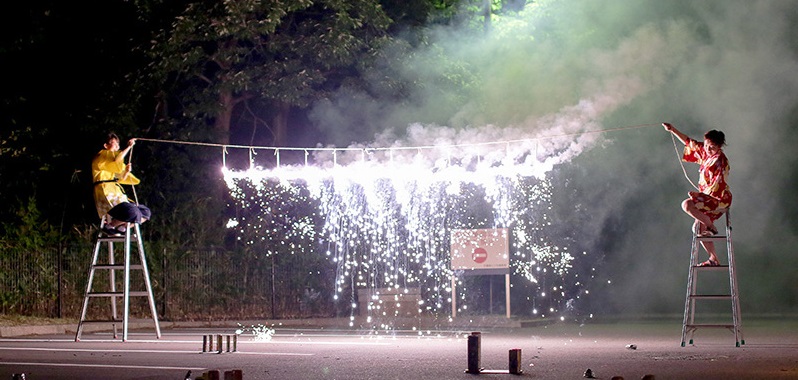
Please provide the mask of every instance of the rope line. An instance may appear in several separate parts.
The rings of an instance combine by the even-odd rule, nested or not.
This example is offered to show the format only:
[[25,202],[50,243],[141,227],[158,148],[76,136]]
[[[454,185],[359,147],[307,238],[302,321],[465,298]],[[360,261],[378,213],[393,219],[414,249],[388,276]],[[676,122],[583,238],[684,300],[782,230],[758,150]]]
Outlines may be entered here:
[[679,151],[677,146],[675,137],[674,137],[673,133],[669,133],[671,136],[675,152],[676,152],[677,158],[683,172],[684,176],[691,185],[695,190],[699,191],[699,189],[690,178],[687,172],[683,162],[681,153]]
[[143,141],[189,145],[226,148],[270,150],[303,151],[307,152],[314,151],[383,151],[406,150],[413,150],[466,147],[473,146],[484,146],[525,142],[576,136],[586,134],[606,133],[640,128],[659,125],[660,124],[641,124],[639,125],[627,126],[615,128],[568,133],[524,139],[497,141],[478,143],[466,143],[460,144],[438,145],[407,146],[395,147],[296,147],[260,146],[212,143],[175,140],[170,140],[136,137],[137,141]]
[[[135,187],[135,185],[131,185],[131,186],[133,193],[134,199],[136,204],[140,204],[139,203]],[[128,163],[132,163],[133,150],[134,146],[131,146],[128,158]]]

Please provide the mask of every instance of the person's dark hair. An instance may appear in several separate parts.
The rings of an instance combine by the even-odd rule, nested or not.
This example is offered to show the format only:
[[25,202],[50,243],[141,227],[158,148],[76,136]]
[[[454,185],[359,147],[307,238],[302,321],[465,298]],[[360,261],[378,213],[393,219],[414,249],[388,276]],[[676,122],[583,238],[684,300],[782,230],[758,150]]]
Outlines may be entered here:
[[710,130],[704,134],[704,138],[709,140],[719,147],[721,147],[725,145],[725,135],[722,131],[714,130]]
[[115,139],[119,141],[121,141],[117,135],[115,133],[111,132],[106,136],[104,143],[105,144],[110,143],[111,141]]

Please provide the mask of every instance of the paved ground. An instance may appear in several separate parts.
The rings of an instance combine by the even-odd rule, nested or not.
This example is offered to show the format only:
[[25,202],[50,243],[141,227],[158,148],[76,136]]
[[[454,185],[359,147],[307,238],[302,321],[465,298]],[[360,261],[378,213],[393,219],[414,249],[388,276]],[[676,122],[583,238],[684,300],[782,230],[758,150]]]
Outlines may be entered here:
[[[0,379],[11,379],[13,373],[25,373],[28,379],[166,379],[183,380],[190,369],[193,379],[212,368],[223,372],[240,368],[244,379],[467,379],[485,378],[582,379],[588,367],[599,380],[621,375],[626,379],[639,379],[650,373],[657,379],[798,379],[798,321],[792,319],[748,320],[744,326],[745,344],[739,348],[735,347],[734,335],[727,330],[698,330],[694,345],[680,346],[681,321],[572,324],[560,323],[546,326],[481,328],[481,364],[485,369],[506,370],[508,365],[508,351],[513,348],[522,348],[522,375],[473,375],[463,373],[467,366],[467,330],[447,329],[415,331],[411,329],[379,332],[342,328],[277,328],[271,341],[256,341],[251,334],[241,335],[236,353],[202,353],[202,336],[206,334],[232,334],[236,328],[164,328],[161,339],[156,339],[151,328],[132,332],[127,342],[118,341],[108,332],[84,333],[80,342],[74,342],[74,334],[35,335],[0,339]],[[630,344],[637,345],[635,350],[626,347]]]

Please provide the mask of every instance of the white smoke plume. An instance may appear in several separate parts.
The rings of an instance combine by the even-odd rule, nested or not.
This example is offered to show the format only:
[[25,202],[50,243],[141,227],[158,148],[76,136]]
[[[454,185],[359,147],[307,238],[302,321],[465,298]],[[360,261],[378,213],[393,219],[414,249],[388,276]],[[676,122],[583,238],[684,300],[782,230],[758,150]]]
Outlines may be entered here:
[[[335,145],[368,148],[395,148],[393,159],[410,161],[422,156],[428,169],[451,157],[465,162],[475,157],[492,166],[510,162],[521,168],[537,168],[521,174],[543,175],[561,164],[572,176],[567,182],[590,223],[577,226],[580,238],[593,241],[606,257],[604,275],[614,280],[603,296],[602,308],[631,312],[680,313],[689,244],[690,219],[679,210],[679,203],[688,189],[667,134],[656,126],[614,135],[583,132],[669,121],[696,139],[709,129],[722,129],[727,136],[726,152],[731,161],[735,242],[744,293],[743,308],[766,312],[798,309],[794,289],[798,260],[793,247],[798,241],[794,187],[797,183],[795,148],[798,138],[794,130],[798,100],[798,6],[787,0],[645,1],[535,1],[515,18],[496,21],[493,32],[482,36],[443,28],[433,35],[433,44],[410,50],[401,68],[392,71],[399,79],[424,85],[414,87],[410,102],[392,103],[352,89],[341,90],[340,96],[318,104],[311,117]],[[340,164],[363,159],[361,151],[342,154]],[[778,302],[766,301],[757,294],[785,294]],[[388,154],[373,158],[376,165],[386,161]],[[695,177],[696,167],[687,165],[688,174]],[[768,272],[767,281],[758,276]],[[372,87],[380,89],[380,79]]]

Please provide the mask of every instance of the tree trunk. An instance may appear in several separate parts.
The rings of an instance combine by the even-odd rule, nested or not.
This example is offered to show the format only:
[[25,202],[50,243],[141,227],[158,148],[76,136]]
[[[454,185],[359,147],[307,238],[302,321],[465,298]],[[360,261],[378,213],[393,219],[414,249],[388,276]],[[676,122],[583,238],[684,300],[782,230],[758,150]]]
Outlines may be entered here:
[[231,120],[235,103],[232,92],[228,90],[220,92],[219,97],[220,109],[217,114],[214,123],[214,129],[218,143],[223,144],[229,144],[230,140],[230,130]]
[[285,146],[288,141],[288,121],[291,107],[289,103],[283,102],[278,102],[276,106],[276,114],[273,120],[274,136],[274,146]]
[[491,0],[484,0],[483,4],[484,20],[483,28],[485,33],[489,33],[491,29],[491,21],[492,11],[491,6],[492,8]]

